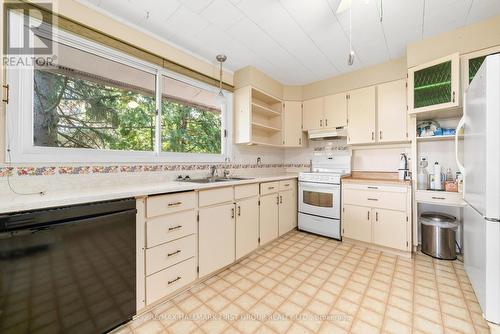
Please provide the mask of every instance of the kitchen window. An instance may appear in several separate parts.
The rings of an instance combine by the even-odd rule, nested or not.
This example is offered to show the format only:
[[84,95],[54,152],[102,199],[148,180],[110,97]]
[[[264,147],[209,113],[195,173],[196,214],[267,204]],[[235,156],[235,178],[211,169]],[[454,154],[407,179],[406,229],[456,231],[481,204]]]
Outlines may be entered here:
[[[57,61],[49,66],[35,66],[19,68],[7,68],[7,80],[10,86],[10,102],[7,107],[7,160],[11,162],[70,162],[103,161],[107,162],[164,161],[183,161],[214,162],[227,160],[228,155],[227,116],[231,110],[231,93],[225,92],[227,103],[222,106],[216,102],[217,88],[184,77],[102,45],[87,40],[53,27],[50,34],[42,26],[35,33],[34,43],[52,42]],[[9,37],[21,39],[22,33],[18,26],[23,24],[21,15],[11,13]]]

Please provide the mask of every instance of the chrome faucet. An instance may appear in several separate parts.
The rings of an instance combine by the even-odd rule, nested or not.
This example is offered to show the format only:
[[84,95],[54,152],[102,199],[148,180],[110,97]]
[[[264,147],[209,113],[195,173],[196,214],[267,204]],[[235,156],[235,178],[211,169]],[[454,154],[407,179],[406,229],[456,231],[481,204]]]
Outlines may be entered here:
[[211,168],[211,177],[214,178],[216,176],[217,172],[217,167],[216,165],[212,165]]

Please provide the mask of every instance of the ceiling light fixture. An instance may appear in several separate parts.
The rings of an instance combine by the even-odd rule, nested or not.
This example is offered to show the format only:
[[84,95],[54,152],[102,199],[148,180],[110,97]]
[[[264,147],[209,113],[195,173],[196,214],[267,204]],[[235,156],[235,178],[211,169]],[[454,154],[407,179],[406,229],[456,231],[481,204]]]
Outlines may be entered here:
[[348,60],[347,62],[349,66],[352,66],[354,63],[355,54],[353,49],[352,46],[352,6],[350,6],[349,9],[349,51]]
[[223,54],[216,55],[216,59],[219,63],[219,91],[216,97],[216,103],[221,106],[225,104],[226,100],[226,97],[223,92],[222,86],[223,82],[222,83],[223,73],[223,63],[227,60],[227,56]]

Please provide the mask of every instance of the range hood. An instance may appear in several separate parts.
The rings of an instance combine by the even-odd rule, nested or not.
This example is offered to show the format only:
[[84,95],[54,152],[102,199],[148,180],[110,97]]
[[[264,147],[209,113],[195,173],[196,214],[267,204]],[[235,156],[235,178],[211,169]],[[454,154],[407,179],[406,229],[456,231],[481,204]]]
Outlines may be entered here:
[[309,139],[314,140],[318,140],[322,139],[325,140],[338,138],[347,136],[347,130],[343,127],[341,128],[320,129],[314,130],[310,130],[308,131],[308,135]]

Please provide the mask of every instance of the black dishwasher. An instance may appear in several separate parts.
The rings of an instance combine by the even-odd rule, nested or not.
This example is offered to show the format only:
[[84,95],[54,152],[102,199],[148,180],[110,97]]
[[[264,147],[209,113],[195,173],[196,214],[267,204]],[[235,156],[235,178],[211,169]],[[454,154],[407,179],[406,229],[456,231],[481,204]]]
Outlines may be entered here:
[[110,330],[132,318],[136,311],[136,203],[134,198],[114,201],[109,201],[0,215],[0,333],[73,333],[102,333]]

